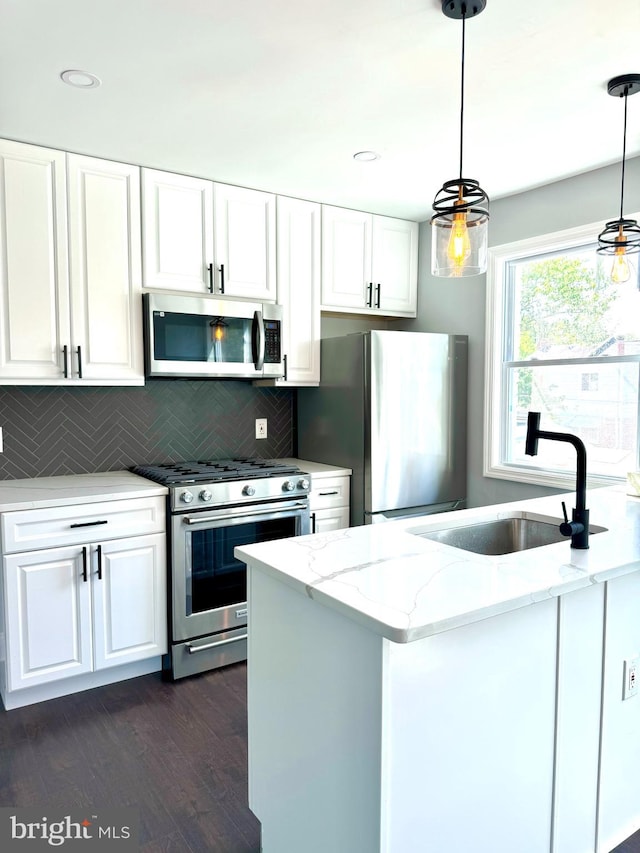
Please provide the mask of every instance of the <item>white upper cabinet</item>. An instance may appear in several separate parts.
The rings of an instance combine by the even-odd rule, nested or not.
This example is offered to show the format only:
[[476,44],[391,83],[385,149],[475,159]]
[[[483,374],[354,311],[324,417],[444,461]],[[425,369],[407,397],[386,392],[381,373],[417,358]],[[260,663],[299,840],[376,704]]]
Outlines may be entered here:
[[320,270],[321,204],[279,196],[277,200],[277,300],[283,310],[282,350],[285,364],[285,378],[259,382],[254,384],[268,384],[280,387],[318,385],[320,380]]
[[417,311],[418,223],[323,205],[322,214],[322,310],[377,315],[416,317]]
[[212,279],[214,258],[213,235],[213,185],[211,181],[143,168],[142,176],[143,232],[143,257],[144,283],[145,287],[202,292],[209,292]]
[[9,380],[57,380],[63,378],[63,345],[70,346],[65,153],[3,140],[0,144],[1,172],[0,207],[0,285],[0,383]]
[[139,168],[0,140],[1,181],[0,198],[1,301],[0,306],[0,384],[143,384],[140,293],[141,287]]
[[275,195],[156,170],[142,169],[143,239],[143,266],[145,287],[246,297],[271,301],[276,300],[275,233]]
[[275,195],[269,193],[216,183],[214,187],[214,216],[216,265],[219,278],[216,291],[224,294],[276,302],[276,206]]
[[76,363],[69,366],[70,375],[86,380],[98,380],[139,383],[143,375],[141,289],[140,192],[139,167],[82,156],[68,155],[69,231],[69,251],[72,321],[72,356]]
[[369,308],[372,290],[371,268],[372,214],[322,205],[322,307],[336,310]]
[[416,316],[417,304],[418,223],[384,216],[373,216],[373,235],[372,272],[373,290],[372,305],[383,313]]

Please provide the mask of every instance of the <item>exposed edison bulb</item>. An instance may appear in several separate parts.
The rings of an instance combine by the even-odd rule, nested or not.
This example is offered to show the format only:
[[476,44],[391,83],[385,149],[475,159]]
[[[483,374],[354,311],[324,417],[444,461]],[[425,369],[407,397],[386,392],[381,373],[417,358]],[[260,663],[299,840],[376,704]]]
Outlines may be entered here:
[[219,341],[223,340],[224,336],[224,330],[222,325],[218,323],[213,327],[214,331],[213,336],[215,341]]
[[615,283],[623,283],[629,280],[630,276],[630,267],[627,259],[626,246],[626,242],[622,222],[619,226],[618,234],[615,241],[617,245],[615,250],[615,254],[611,272],[611,280]]
[[450,238],[448,244],[447,254],[455,270],[461,270],[465,262],[471,253],[471,246],[467,224],[467,216],[466,212],[458,212],[454,214]]
[[611,280],[615,283],[623,283],[629,280],[630,276],[630,268],[624,248],[618,248],[616,251],[611,272]]

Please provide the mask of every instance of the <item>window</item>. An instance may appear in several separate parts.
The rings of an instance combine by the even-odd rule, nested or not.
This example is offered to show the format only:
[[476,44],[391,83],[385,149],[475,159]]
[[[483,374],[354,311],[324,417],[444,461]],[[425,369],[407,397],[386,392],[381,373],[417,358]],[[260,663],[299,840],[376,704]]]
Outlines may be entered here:
[[540,440],[537,457],[525,456],[524,451],[528,410],[541,412],[541,429],[574,433],[584,441],[587,451],[587,469],[591,483],[609,483],[625,478],[628,471],[637,470],[639,462],[640,348],[640,282],[636,263],[632,264],[630,281],[615,285],[609,278],[611,259],[596,254],[596,235],[602,226],[598,224],[490,249],[487,283],[487,347],[485,405],[484,475],[550,486],[574,488],[576,455],[570,443]]

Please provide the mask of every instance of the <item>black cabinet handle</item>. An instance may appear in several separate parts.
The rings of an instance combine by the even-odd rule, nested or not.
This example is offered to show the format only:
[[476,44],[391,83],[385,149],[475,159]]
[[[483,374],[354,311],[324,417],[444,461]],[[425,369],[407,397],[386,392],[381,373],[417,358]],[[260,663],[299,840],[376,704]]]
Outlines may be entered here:
[[213,263],[208,264],[209,282],[209,292],[212,293],[214,292],[214,278]]
[[102,580],[102,547],[99,543],[97,546],[97,575],[99,580]]
[[310,514],[311,518],[311,523],[312,533],[316,533],[316,516],[315,512],[314,512]]
[[220,264],[220,294],[224,294],[225,285],[224,276],[224,264]]
[[367,286],[367,296],[366,303],[367,307],[372,307],[372,300],[373,282],[369,282]]
[[83,546],[82,551],[82,573],[83,581],[87,583],[88,577],[88,546]]
[[81,346],[79,345],[77,349],[78,365],[78,378],[82,378],[82,365]]
[[379,282],[376,287],[376,308],[380,308],[380,297],[381,285]]
[[68,346],[64,345],[62,349],[63,357],[63,370],[64,378],[69,378],[68,367]]
[[81,523],[74,523],[70,524],[70,528],[80,528],[101,525],[107,524],[109,520],[98,520],[94,521]]

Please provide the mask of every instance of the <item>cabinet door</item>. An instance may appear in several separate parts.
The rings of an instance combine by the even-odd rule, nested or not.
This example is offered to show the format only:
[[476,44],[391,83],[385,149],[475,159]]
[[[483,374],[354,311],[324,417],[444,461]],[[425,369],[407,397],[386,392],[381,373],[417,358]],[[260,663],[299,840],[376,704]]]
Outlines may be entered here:
[[283,351],[286,357],[286,380],[275,380],[275,385],[319,385],[320,378],[320,204],[282,197],[277,198],[277,285],[278,303],[283,307]]
[[214,187],[215,250],[217,271],[215,291],[228,295],[253,298],[270,301],[276,301],[276,266],[275,195],[268,193],[217,183]]
[[62,346],[69,341],[67,231],[65,173],[65,156],[62,152],[2,140],[0,146],[0,381],[26,379],[57,379],[63,376]]
[[68,155],[68,172],[72,338],[71,377],[76,378],[143,384],[141,299],[140,177],[138,167],[76,155]]
[[166,570],[165,533],[111,541],[91,546],[94,634],[94,657],[96,670],[157,656],[167,652]]
[[329,509],[315,510],[311,512],[312,524],[312,531],[315,533],[325,533],[349,527],[350,515],[348,506]]
[[144,287],[159,288],[200,292],[209,292],[211,272],[209,268],[213,261],[213,183],[206,180],[142,168],[143,264]]
[[417,312],[417,269],[418,247],[418,223],[382,216],[373,216],[373,227],[372,277],[374,285],[373,305],[385,314],[396,313],[415,317]]
[[328,310],[361,309],[370,307],[370,300],[372,288],[371,268],[372,218],[371,214],[322,205],[322,308]]
[[12,555],[4,558],[8,686],[9,691],[41,684],[88,672],[92,669],[90,588],[89,573],[83,580],[83,547],[74,546],[69,548],[51,549]]

